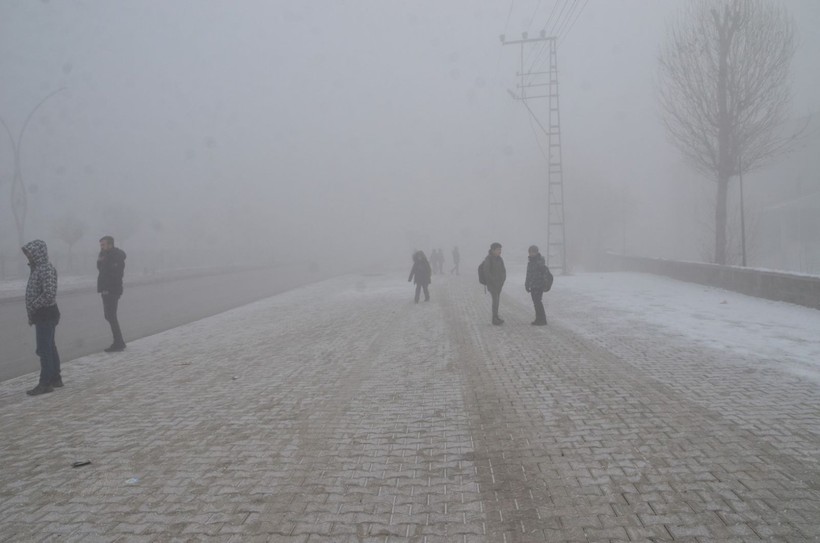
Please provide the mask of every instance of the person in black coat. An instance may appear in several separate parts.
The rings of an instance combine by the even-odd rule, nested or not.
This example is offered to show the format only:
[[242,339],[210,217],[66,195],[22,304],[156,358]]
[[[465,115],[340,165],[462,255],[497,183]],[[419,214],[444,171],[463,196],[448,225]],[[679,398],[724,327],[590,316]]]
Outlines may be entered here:
[[540,326],[548,325],[542,300],[543,293],[551,288],[553,279],[552,275],[546,264],[543,256],[541,255],[537,246],[531,245],[528,251],[528,262],[525,283],[525,288],[531,295],[536,315],[535,320],[530,324]]
[[430,300],[428,287],[431,282],[432,269],[430,263],[423,251],[416,251],[413,255],[413,263],[408,280],[409,282],[414,280],[416,286],[415,295],[415,303],[419,303],[420,293],[423,288],[425,298],[425,302]]
[[120,249],[114,246],[114,238],[110,236],[105,236],[99,240],[101,249],[97,262],[98,275],[97,286],[97,291],[101,294],[105,318],[110,324],[114,341],[111,346],[105,349],[106,352],[114,352],[123,351],[126,347],[117,317],[118,301],[123,292],[123,278],[125,265],[126,253]]
[[504,320],[500,318],[499,313],[500,294],[506,279],[506,270],[503,259],[501,256],[502,246],[498,241],[491,244],[487,257],[482,264],[486,281],[486,286],[492,297],[492,324],[497,325],[503,324]]

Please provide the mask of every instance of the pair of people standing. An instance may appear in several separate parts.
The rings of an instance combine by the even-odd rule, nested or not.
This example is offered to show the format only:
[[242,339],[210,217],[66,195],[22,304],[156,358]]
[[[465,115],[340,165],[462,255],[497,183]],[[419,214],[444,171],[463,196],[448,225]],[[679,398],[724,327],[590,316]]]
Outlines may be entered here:
[[[22,249],[29,262],[30,273],[26,288],[25,302],[29,325],[35,325],[36,343],[36,353],[39,357],[41,370],[38,385],[26,393],[33,396],[53,392],[54,388],[63,386],[61,375],[60,359],[55,340],[56,327],[60,320],[60,313],[56,300],[58,281],[57,271],[49,261],[46,242],[40,240],[35,240],[26,244]],[[97,290],[102,296],[105,318],[110,323],[114,340],[113,344],[104,351],[111,352],[124,350],[126,345],[123,340],[117,317],[118,300],[123,291],[122,283],[126,254],[114,246],[114,239],[110,236],[105,236],[100,241],[101,250],[97,263],[98,271]]]
[[[537,246],[531,245],[528,250],[529,257],[525,282],[525,288],[531,295],[535,310],[536,318],[531,324],[539,327],[547,324],[542,298],[544,293],[551,288],[553,278]],[[486,286],[492,297],[492,324],[500,325],[505,322],[498,314],[500,298],[500,294],[506,279],[506,269],[501,255],[502,247],[500,243],[495,242],[490,245],[489,253],[479,268],[479,281]]]

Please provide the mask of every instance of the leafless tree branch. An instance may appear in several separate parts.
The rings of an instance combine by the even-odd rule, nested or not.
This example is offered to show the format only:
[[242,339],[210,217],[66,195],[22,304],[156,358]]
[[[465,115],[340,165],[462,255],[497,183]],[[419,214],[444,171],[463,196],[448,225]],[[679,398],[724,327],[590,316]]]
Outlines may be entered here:
[[660,51],[658,93],[663,123],[672,142],[695,169],[718,184],[715,218],[715,263],[725,263],[727,186],[731,176],[749,172],[790,151],[797,145],[806,128],[786,128],[791,100],[790,67],[796,47],[793,22],[780,4],[771,0],[693,0],[685,3],[680,17],[669,24],[668,39]]

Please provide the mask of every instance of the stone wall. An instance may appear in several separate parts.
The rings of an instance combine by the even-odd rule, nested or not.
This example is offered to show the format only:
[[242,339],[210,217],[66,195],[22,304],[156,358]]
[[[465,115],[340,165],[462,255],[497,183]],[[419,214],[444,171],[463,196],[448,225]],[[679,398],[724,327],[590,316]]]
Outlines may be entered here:
[[677,261],[642,257],[626,256],[607,252],[605,260],[608,271],[630,271],[650,273],[668,276],[679,280],[713,286],[754,296],[779,301],[783,301],[820,309],[820,276],[798,275],[777,271],[693,262]]

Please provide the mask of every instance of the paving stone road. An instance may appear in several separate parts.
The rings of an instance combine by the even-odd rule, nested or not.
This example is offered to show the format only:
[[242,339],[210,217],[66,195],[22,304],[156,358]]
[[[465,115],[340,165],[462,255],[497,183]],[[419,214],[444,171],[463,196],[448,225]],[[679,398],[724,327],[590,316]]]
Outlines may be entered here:
[[[549,327],[531,327],[532,307],[502,296],[503,327],[489,325],[489,300],[471,277],[434,277],[431,303],[412,304],[412,288],[393,276],[349,276],[302,288],[129,344],[126,353],[91,355],[64,367],[65,388],[35,399],[23,394],[31,375],[0,383],[0,541],[450,542],[611,541],[820,541],[820,386],[758,360],[696,345],[658,330],[650,342],[627,321],[616,327],[586,300],[559,290],[547,296]],[[71,468],[76,460],[91,460],[90,466]]]

